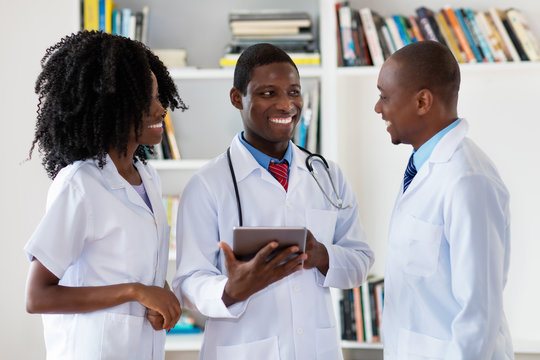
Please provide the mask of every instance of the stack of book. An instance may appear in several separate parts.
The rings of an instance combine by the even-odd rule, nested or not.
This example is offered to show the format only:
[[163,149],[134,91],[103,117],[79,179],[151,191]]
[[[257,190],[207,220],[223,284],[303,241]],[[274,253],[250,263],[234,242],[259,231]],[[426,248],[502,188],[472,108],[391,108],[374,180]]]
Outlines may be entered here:
[[357,288],[342,290],[342,298],[339,302],[341,325],[341,336],[343,340],[348,340],[362,342],[375,343],[381,341],[381,328],[384,294],[384,278],[368,278],[368,281]]
[[220,66],[234,66],[239,56],[245,48],[257,43],[270,43],[279,47],[288,53],[297,65],[320,65],[320,58],[315,29],[309,13],[292,11],[272,10],[246,11],[234,11],[229,14],[229,24],[232,34],[232,38],[225,50],[225,54],[220,60]]
[[97,30],[116,35],[121,35],[147,44],[149,6],[144,6],[141,11],[134,11],[130,8],[117,8],[116,3],[112,0],[83,0],[81,22],[81,29],[88,30]]
[[416,7],[414,15],[395,14],[384,17],[369,8],[352,9],[347,2],[338,2],[336,6],[336,11],[338,46],[338,65],[343,66],[381,65],[393,52],[410,43],[425,40],[439,41],[449,47],[459,63],[503,62],[510,61],[540,61],[540,48],[538,39],[532,32],[526,18],[518,9],[512,8],[503,10],[492,7],[485,11],[476,11],[469,8],[454,8],[447,6],[435,11],[425,7]]

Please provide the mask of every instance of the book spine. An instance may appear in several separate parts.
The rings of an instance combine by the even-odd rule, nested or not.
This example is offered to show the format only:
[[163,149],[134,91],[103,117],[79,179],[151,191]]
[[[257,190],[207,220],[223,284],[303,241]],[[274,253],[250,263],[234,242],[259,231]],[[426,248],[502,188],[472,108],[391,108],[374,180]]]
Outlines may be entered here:
[[408,17],[409,23],[410,21],[412,31],[417,41],[422,41],[424,40],[424,36],[423,36],[419,26],[418,25],[418,24],[415,17],[411,15],[411,16]]
[[460,25],[454,11],[451,7],[444,7],[442,10],[446,16],[447,21],[452,28],[457,40],[465,54],[468,62],[477,62],[476,58]]
[[524,19],[519,11],[515,9],[510,9],[506,11],[509,22],[513,29],[517,37],[522,45],[523,49],[527,56],[531,61],[535,61],[540,60],[540,54],[532,43],[526,30],[526,24]]
[[365,342],[364,333],[363,319],[362,308],[362,302],[361,295],[359,286],[352,289],[353,293],[354,314],[356,329],[356,340],[359,342]]
[[520,55],[518,53],[503,23],[499,13],[498,9],[491,7],[489,10],[489,14],[493,23],[499,34],[504,43],[505,47],[510,55],[512,61],[521,61]]
[[464,63],[465,60],[450,29],[442,12],[438,12],[435,16],[435,19],[440,27],[441,33],[444,38],[446,42],[448,47],[454,55],[456,59],[459,63]]
[[373,20],[371,9],[367,8],[359,9],[363,27],[373,63],[376,66],[381,66],[384,62],[384,58],[381,46],[379,42],[378,34]]
[[435,33],[435,32],[430,22],[427,12],[425,8],[418,8],[417,7],[416,12],[418,16],[418,25],[420,28],[426,40],[439,41],[440,41]]
[[84,0],[84,30],[99,30],[99,0]]
[[401,39],[404,45],[404,46],[409,44],[412,42],[408,34],[404,21],[402,21],[402,16],[398,14],[392,16],[392,19],[393,18],[399,33]]
[[346,5],[342,5],[339,9],[339,20],[341,36],[341,45],[342,49],[344,66],[354,66],[356,61],[356,57],[353,38],[352,29],[352,15],[351,8]]
[[463,10],[467,18],[472,29],[473,33],[476,37],[485,59],[489,62],[494,62],[495,60],[494,56],[488,43],[484,33],[479,25],[476,20],[474,12],[469,8],[464,8]]
[[479,45],[476,39],[472,33],[471,28],[465,19],[461,10],[462,9],[455,9],[454,12],[456,16],[458,23],[460,26],[470,47],[477,62],[483,62],[484,58],[483,54],[479,51]]
[[404,46],[404,45],[395,22],[392,17],[386,17],[385,20],[386,25],[391,35],[395,50],[398,50]]
[[506,62],[507,60],[506,56],[503,50],[502,45],[499,41],[500,41],[489,24],[485,13],[479,11],[475,15],[476,22],[480,28],[484,36],[492,54],[496,62]]

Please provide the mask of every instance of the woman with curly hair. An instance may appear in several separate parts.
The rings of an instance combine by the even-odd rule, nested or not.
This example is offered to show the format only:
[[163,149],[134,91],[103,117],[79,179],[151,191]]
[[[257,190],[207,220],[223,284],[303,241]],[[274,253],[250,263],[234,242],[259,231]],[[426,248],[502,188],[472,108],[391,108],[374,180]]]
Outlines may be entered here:
[[164,359],[165,332],[175,325],[181,314],[179,302],[165,281],[168,257],[169,229],[161,198],[161,185],[158,175],[146,162],[147,155],[162,138],[162,120],[168,108],[186,109],[165,66],[150,50],[141,43],[126,38],[93,31],[83,31],[66,37],[47,50],[42,60],[42,71],[37,80],[35,90],[39,97],[35,136],[30,153],[30,157],[36,144],[43,159],[43,165],[53,181],[48,193],[46,213],[24,248],[31,261],[27,285],[27,312],[42,313],[48,359]]

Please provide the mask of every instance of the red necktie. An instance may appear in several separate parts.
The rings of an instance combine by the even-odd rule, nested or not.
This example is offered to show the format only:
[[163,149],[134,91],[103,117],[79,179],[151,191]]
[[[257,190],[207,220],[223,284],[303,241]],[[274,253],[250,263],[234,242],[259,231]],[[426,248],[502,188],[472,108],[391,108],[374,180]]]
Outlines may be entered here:
[[269,171],[284,188],[286,192],[288,188],[288,165],[287,161],[282,162],[284,163],[278,163],[270,162],[269,167]]

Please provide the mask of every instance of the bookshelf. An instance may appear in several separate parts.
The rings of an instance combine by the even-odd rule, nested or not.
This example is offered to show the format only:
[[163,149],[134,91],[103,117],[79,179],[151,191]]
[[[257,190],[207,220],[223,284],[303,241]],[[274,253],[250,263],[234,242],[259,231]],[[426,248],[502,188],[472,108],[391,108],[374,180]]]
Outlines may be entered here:
[[[515,343],[515,351],[527,359],[540,358],[540,331],[531,319],[540,319],[540,310],[537,305],[540,291],[533,286],[540,267],[533,255],[540,252],[540,230],[534,225],[540,217],[540,210],[537,205],[540,195],[535,179],[540,176],[535,143],[540,126],[535,105],[538,101],[540,77],[540,63],[520,62],[519,63],[461,64],[462,84],[458,113],[469,120],[471,127],[469,134],[493,159],[512,194],[513,246],[509,279],[505,294],[506,312]],[[300,68],[304,89],[319,81],[321,85],[321,153],[327,158],[338,162],[353,185],[360,203],[360,214],[370,244],[377,255],[373,273],[381,276],[384,272],[387,229],[399,180],[410,152],[407,146],[392,146],[382,120],[373,110],[378,94],[376,86],[379,67],[337,67],[335,0],[310,0],[292,1],[277,0],[272,3],[271,8],[309,11],[318,29],[321,66]],[[190,109],[183,113],[172,113],[183,161],[152,161],[161,176],[164,194],[179,194],[192,174],[210,159],[225,150],[242,125],[237,110],[230,105],[228,95],[232,82],[233,69],[219,69],[218,65],[230,36],[227,15],[230,9],[263,9],[267,4],[245,0],[223,1],[117,0],[117,6],[141,9],[145,4],[150,6],[148,45],[155,48],[187,48],[188,67],[169,69],[177,84],[182,97]],[[540,17],[540,2],[497,0],[462,0],[398,1],[352,0],[349,5],[356,8],[368,7],[386,16],[396,13],[413,15],[415,8],[422,5],[437,10],[448,4],[454,7],[469,7],[476,10],[485,10],[489,7],[507,8],[511,6],[521,9],[528,20],[535,35],[540,36],[540,23],[532,21]],[[382,345],[342,341],[345,359],[382,359]],[[173,337],[167,341],[167,358],[173,358],[186,352],[196,352],[201,337]],[[169,274],[174,268],[174,257],[171,257]]]

